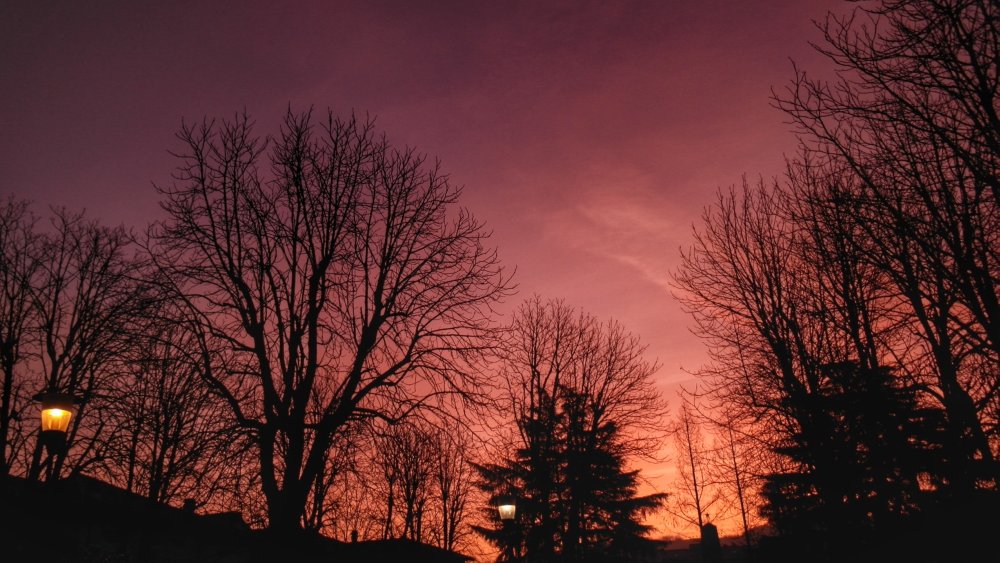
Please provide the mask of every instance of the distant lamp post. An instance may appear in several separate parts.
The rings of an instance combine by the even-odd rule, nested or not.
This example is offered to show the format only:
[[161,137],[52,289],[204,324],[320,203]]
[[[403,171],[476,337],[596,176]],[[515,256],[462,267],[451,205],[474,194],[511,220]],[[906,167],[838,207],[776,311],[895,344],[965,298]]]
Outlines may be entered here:
[[496,499],[496,503],[499,517],[504,523],[509,522],[514,520],[516,513],[516,502],[513,496],[507,495],[501,495]]
[[34,398],[41,403],[41,438],[44,444],[51,449],[60,448],[65,444],[66,435],[73,412],[74,397],[68,394],[55,392],[42,392]]

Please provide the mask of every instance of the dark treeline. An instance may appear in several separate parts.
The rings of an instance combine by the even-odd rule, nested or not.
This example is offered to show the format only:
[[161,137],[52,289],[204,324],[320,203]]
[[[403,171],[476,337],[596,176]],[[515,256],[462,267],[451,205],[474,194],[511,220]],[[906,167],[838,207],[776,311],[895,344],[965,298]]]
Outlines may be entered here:
[[[457,204],[460,192],[436,166],[412,150],[398,150],[375,132],[372,121],[288,112],[278,135],[258,136],[248,115],[182,126],[174,182],[158,187],[166,217],[137,235],[58,208],[39,218],[27,203],[8,198],[0,208],[0,353],[3,369],[0,409],[0,473],[41,481],[90,474],[157,502],[179,506],[189,499],[202,510],[238,510],[253,524],[284,532],[306,528],[347,540],[356,530],[362,539],[406,537],[452,549],[469,545],[468,508],[472,491],[470,421],[457,420],[457,405],[474,409],[490,399],[481,366],[502,332],[491,309],[513,289],[482,224]],[[47,447],[40,438],[35,395],[50,391],[73,395],[76,403],[64,447]]]
[[[703,372],[696,399],[711,404],[705,412],[749,439],[763,513],[785,541],[825,553],[854,550],[915,529],[939,516],[962,513],[961,527],[979,516],[954,509],[994,499],[1000,480],[996,458],[1000,441],[1000,372],[998,274],[1000,120],[997,116],[1000,55],[1000,5],[972,0],[892,0],[819,23],[825,39],[817,48],[837,65],[836,81],[815,80],[799,69],[791,86],[775,93],[775,103],[798,128],[801,144],[783,180],[750,182],[720,194],[706,212],[675,280],[702,336],[709,342],[715,363]],[[941,545],[959,539],[942,526]]]
[[[0,474],[48,482],[86,473],[156,502],[208,512],[237,510],[249,523],[287,539],[304,529],[343,540],[405,538],[455,550],[479,551],[475,529],[507,554],[582,560],[613,551],[624,555],[647,539],[641,516],[659,504],[660,496],[637,497],[638,473],[627,466],[635,455],[652,455],[660,444],[652,433],[664,411],[638,340],[617,324],[601,324],[560,304],[529,301],[511,326],[501,326],[494,308],[514,291],[483,224],[458,204],[460,192],[436,164],[410,149],[397,149],[375,132],[374,121],[288,111],[277,135],[260,136],[249,115],[182,125],[173,182],[157,187],[165,216],[138,235],[59,208],[39,218],[28,203],[8,198],[0,209],[0,360],[3,366],[0,411]],[[514,477],[491,483],[486,468],[498,459],[487,446],[505,440],[505,429],[517,429],[550,481]],[[530,540],[511,545],[490,530],[497,517],[487,503],[501,491],[517,495],[522,503],[518,525],[531,538],[550,532],[543,556]],[[64,446],[46,442],[40,437],[38,393],[69,393],[76,402]],[[524,450],[507,439],[509,465],[517,465]],[[538,361],[551,362],[544,381],[537,380]],[[548,447],[539,449],[541,425],[550,432]],[[534,352],[553,356],[527,361]]]

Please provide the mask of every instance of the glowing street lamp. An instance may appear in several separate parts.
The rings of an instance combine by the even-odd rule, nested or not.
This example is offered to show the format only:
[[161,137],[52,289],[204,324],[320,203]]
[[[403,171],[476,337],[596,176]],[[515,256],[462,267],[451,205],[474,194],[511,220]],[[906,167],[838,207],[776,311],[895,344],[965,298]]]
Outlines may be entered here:
[[55,392],[44,392],[35,397],[41,404],[41,440],[49,447],[60,447],[65,443],[65,439],[73,412],[74,399],[72,395]]
[[496,503],[500,519],[504,522],[509,522],[514,520],[516,512],[516,502],[513,496],[506,495],[502,495],[496,498]]

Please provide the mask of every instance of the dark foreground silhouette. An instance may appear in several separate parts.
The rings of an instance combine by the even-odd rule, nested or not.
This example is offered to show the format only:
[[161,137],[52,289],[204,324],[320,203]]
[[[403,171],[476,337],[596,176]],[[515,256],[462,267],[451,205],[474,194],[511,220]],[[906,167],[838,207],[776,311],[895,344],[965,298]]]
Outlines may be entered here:
[[194,512],[153,503],[144,498],[91,478],[78,477],[51,483],[38,483],[10,477],[0,479],[0,561],[17,562],[43,559],[48,562],[119,562],[180,563],[208,561],[222,563],[260,563],[272,561],[325,561],[374,563],[402,561],[419,561],[433,563],[462,563],[472,558],[411,540],[387,540],[346,543],[304,532],[280,536],[270,532],[251,530],[237,512],[199,515]]

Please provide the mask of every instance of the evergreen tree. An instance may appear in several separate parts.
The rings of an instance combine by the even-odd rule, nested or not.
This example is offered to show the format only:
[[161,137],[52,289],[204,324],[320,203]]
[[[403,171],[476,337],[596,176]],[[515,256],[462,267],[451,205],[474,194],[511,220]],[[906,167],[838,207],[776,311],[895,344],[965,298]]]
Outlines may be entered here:
[[512,460],[501,463],[478,466],[481,489],[495,495],[514,493],[518,503],[516,522],[505,526],[491,510],[490,519],[492,527],[477,528],[483,537],[501,549],[500,560],[547,561],[631,561],[649,552],[655,544],[645,536],[651,528],[641,522],[642,516],[660,506],[666,496],[662,494],[637,496],[638,471],[628,470],[618,427],[612,422],[601,422],[592,396],[560,385],[557,399],[545,394],[532,414],[520,423],[529,444],[517,450]]
[[[518,422],[525,444],[514,452],[513,458],[496,463],[473,466],[479,474],[479,488],[491,495],[487,517],[492,527],[474,527],[476,531],[501,550],[499,561],[523,560],[530,561],[551,561],[556,557],[559,532],[559,516],[556,510],[560,461],[557,411],[552,396],[540,388],[537,399]],[[516,524],[502,523],[494,507],[499,496],[515,495],[517,503]]]
[[934,450],[940,442],[940,412],[918,406],[914,387],[903,383],[884,368],[866,369],[853,362],[825,365],[823,392],[809,397],[809,404],[797,405],[802,421],[790,444],[779,450],[798,466],[798,470],[766,476],[763,493],[767,502],[763,512],[783,534],[807,537],[866,539],[876,529],[897,524],[918,508],[922,494],[918,476],[939,474],[940,455]]

